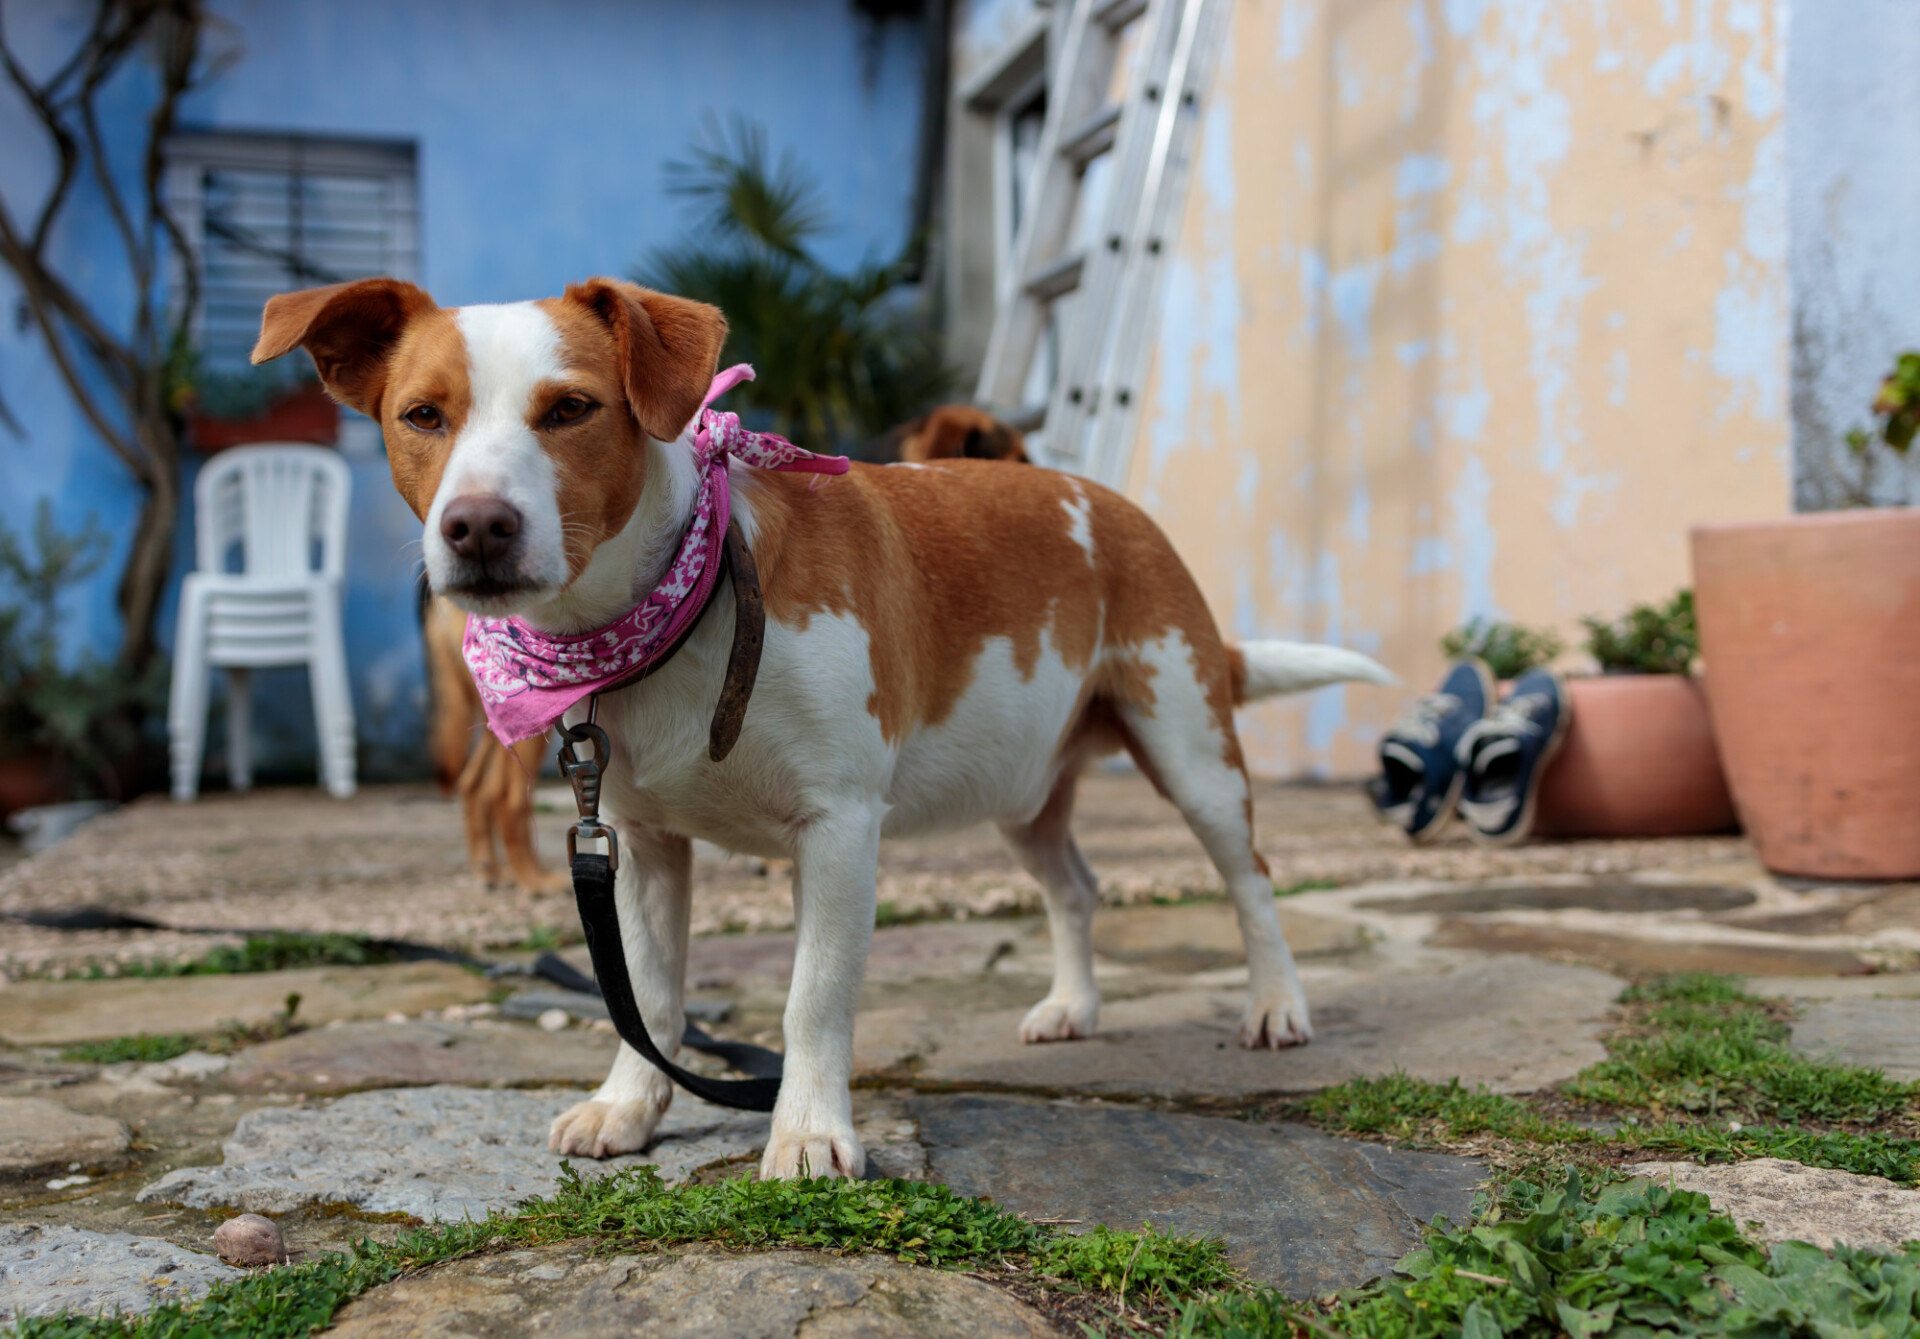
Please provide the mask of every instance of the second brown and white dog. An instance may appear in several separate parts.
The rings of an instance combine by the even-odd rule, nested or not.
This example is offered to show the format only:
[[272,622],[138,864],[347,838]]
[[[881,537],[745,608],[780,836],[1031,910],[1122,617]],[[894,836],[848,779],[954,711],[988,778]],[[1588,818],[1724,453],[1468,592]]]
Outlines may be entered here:
[[[1068,830],[1077,776],[1090,760],[1125,748],[1185,817],[1227,884],[1247,949],[1250,986],[1238,1038],[1248,1048],[1282,1048],[1311,1038],[1309,1012],[1252,830],[1250,792],[1232,715],[1235,704],[1332,681],[1391,678],[1363,655],[1271,640],[1225,645],[1194,581],[1154,522],[1120,495],[1064,473],[961,459],[925,465],[859,466],[837,479],[733,467],[734,509],[760,568],[766,611],[764,658],[739,743],[722,763],[708,760],[708,732],[732,638],[732,601],[724,594],[671,662],[599,704],[614,751],[603,801],[624,850],[616,888],[626,953],[645,1023],[670,1056],[682,1031],[693,837],[746,853],[795,860],[796,952],[784,1025],[787,1065],[762,1164],[763,1175],[861,1174],[866,1161],[850,1113],[853,1022],[873,923],[880,838],[992,821],[1045,890],[1054,954],[1054,984],[1019,1028],[1030,1043],[1088,1037],[1099,1013],[1089,930],[1098,889]],[[272,299],[254,361],[306,347],[333,395],[381,422],[396,487],[424,522],[426,568],[434,589],[474,613],[517,616],[547,633],[583,633],[621,618],[658,582],[679,545],[694,503],[695,465],[685,434],[711,383],[727,329],[718,309],[611,280],[588,280],[547,301],[445,309],[404,281],[369,280]],[[552,1148],[599,1157],[644,1148],[673,1095],[668,1079],[623,1045],[601,1090],[554,1120]]]

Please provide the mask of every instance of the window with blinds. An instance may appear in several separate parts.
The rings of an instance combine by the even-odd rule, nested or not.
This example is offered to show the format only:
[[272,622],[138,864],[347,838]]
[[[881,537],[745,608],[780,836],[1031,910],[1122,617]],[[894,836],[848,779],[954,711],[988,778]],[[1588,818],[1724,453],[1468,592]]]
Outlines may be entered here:
[[230,373],[246,368],[266,299],[281,292],[381,274],[417,278],[419,260],[416,155],[412,143],[229,132],[192,132],[174,137],[168,148],[167,194],[201,267],[200,301],[192,325],[204,368]]

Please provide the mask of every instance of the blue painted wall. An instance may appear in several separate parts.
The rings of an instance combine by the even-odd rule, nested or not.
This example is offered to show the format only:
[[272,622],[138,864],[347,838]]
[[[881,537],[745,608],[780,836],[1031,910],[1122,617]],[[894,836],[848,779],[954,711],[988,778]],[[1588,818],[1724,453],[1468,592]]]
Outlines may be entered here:
[[[843,0],[444,0],[213,0],[236,61],[185,106],[182,123],[196,127],[411,139],[418,147],[422,283],[445,305],[540,297],[591,274],[620,274],[685,230],[685,208],[664,191],[666,161],[683,156],[707,118],[741,115],[766,127],[774,150],[792,149],[818,181],[836,228],[819,249],[835,265],[897,250],[907,235],[920,128],[921,33],[910,23],[875,24]],[[36,336],[17,320],[18,288],[0,273],[0,394],[26,427],[25,440],[0,440],[0,518],[17,528],[29,522],[38,497],[52,496],[63,525],[96,516],[118,540],[103,574],[74,600],[68,627],[72,648],[109,651],[119,636],[111,592],[138,500],[123,471],[71,406]],[[419,532],[377,457],[356,461],[348,598],[348,636],[364,761],[374,773],[408,768],[425,696],[411,585]],[[57,252],[107,310],[126,306],[126,283],[99,203],[83,194]],[[0,91],[0,186],[11,201],[34,192],[47,173],[47,155],[21,104]],[[268,758],[310,757],[304,676],[288,674],[260,686],[282,702],[262,719]],[[65,50],[85,5],[62,1],[7,10],[8,37],[32,59]],[[146,75],[135,71],[116,92],[110,132],[137,146]]]

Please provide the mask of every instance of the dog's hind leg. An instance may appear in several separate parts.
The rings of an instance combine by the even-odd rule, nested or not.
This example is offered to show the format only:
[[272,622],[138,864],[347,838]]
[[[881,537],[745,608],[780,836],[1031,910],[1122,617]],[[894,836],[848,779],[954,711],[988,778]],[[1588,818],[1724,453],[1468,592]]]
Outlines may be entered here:
[[1050,993],[1030,1010],[1020,1025],[1020,1039],[1030,1043],[1083,1038],[1094,1033],[1100,1000],[1093,973],[1091,923],[1098,901],[1097,883],[1072,836],[1070,822],[1078,776],[1077,769],[1070,768],[1061,775],[1041,812],[1026,824],[1002,824],[1000,830],[1019,863],[1043,886],[1055,966]]
[[[625,956],[641,1016],[660,1051],[670,1060],[676,1056],[684,1029],[683,990],[689,926],[692,857],[689,839],[618,824],[621,857],[614,888]],[[551,1122],[549,1149],[565,1154],[605,1157],[644,1149],[673,1098],[673,1086],[667,1077],[622,1041],[609,1075],[591,1099],[575,1105]]]
[[1143,669],[1151,670],[1151,701],[1120,705],[1119,711],[1140,761],[1157,787],[1181,812],[1223,878],[1235,908],[1248,959],[1249,1000],[1240,1025],[1239,1041],[1249,1048],[1277,1048],[1308,1042],[1313,1035],[1304,992],[1277,914],[1273,885],[1264,860],[1253,845],[1250,789],[1232,720],[1226,661],[1217,641],[1193,654],[1180,632],[1139,651]]

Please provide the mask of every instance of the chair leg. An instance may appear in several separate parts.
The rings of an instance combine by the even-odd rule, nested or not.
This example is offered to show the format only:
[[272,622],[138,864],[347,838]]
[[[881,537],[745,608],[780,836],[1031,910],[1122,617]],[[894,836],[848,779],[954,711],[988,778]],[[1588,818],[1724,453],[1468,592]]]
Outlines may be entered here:
[[251,689],[251,670],[241,667],[229,667],[228,672],[228,704],[227,755],[230,787],[237,792],[251,790],[253,782],[251,763],[250,733],[252,700]]
[[168,716],[172,797],[177,801],[190,801],[196,798],[205,739],[208,689],[207,647],[206,643],[207,597],[190,582],[184,586],[180,598]]
[[351,798],[356,788],[355,727],[344,648],[338,588],[314,595],[312,652],[308,666],[313,691],[322,784],[335,798]]

